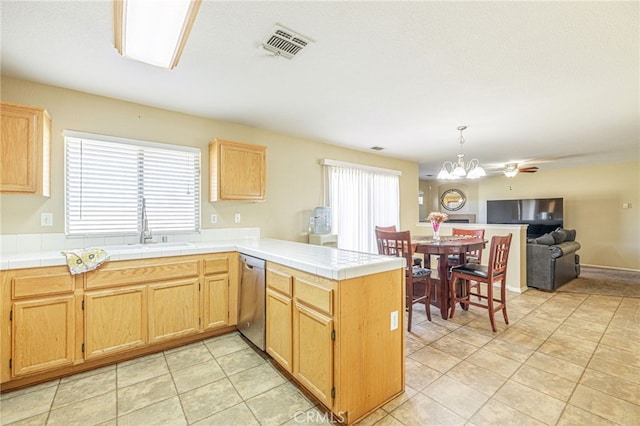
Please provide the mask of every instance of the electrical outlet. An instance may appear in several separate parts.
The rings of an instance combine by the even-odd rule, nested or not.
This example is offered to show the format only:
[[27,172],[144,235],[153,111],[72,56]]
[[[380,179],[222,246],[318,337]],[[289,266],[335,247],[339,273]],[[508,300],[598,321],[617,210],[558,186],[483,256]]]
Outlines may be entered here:
[[41,213],[41,226],[44,227],[49,227],[53,226],[53,213],[49,212],[45,212]]
[[240,223],[241,221],[241,217],[240,213],[235,213],[234,220],[235,223]]
[[398,327],[398,311],[392,311],[390,315],[390,331],[396,330]]
[[211,214],[210,219],[210,223],[212,224],[216,224],[217,222],[217,214]]

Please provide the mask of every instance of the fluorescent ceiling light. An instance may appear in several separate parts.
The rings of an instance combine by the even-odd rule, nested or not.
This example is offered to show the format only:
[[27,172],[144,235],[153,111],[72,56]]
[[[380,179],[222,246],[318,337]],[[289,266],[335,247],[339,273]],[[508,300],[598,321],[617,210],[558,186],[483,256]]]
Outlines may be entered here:
[[115,47],[122,56],[161,67],[172,69],[176,67],[200,6],[202,0],[114,0],[114,35]]

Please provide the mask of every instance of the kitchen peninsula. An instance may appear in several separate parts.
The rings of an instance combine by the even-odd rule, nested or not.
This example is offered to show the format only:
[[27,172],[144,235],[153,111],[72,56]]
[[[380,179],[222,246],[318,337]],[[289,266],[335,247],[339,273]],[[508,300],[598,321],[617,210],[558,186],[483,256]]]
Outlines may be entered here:
[[110,254],[110,260],[94,271],[71,276],[60,250],[3,255],[0,273],[2,277],[2,350],[0,370],[3,391],[10,390],[234,331],[237,321],[239,252],[267,260],[267,351],[284,371],[348,425],[355,422],[404,391],[404,260],[279,240],[251,238],[234,240],[163,243],[143,246],[126,244],[102,247]]

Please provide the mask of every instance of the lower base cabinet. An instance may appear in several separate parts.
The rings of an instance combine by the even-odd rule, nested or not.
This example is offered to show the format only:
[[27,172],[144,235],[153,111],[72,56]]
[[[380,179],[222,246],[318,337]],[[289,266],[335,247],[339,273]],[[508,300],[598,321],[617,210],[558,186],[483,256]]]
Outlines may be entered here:
[[295,378],[310,391],[326,406],[332,406],[332,395],[335,391],[334,387],[333,374],[326,374],[333,370],[334,360],[334,347],[332,338],[333,332],[333,320],[301,304],[296,303],[293,322],[294,334],[294,354],[293,373]]
[[85,329],[84,358],[89,359],[104,356],[142,346],[147,344],[147,331],[146,286],[137,286],[120,289],[112,289],[85,293],[84,306]]
[[159,342],[190,334],[196,334],[199,329],[200,310],[199,305],[199,278],[177,280],[149,285],[148,290],[148,305],[149,321],[148,326],[150,343]]
[[[291,328],[293,314],[291,297],[273,290],[272,288],[267,288],[266,295],[266,327],[267,331],[266,340],[266,352],[273,358],[288,372],[292,373],[293,358],[292,343],[292,326]],[[288,325],[285,327],[281,326],[284,324]]]
[[69,274],[67,267],[53,267],[19,270],[0,271],[1,314],[0,319],[0,378],[2,383],[23,377],[43,373],[72,365],[82,356],[76,345],[78,326],[77,322],[78,310],[74,293],[78,280]]
[[73,277],[65,266],[0,271],[2,315],[0,319],[0,376],[3,390],[25,383],[35,383],[79,371],[93,365],[102,365],[131,357],[132,351],[140,355],[170,347],[173,341],[191,341],[213,335],[216,329],[224,330],[237,323],[237,282],[239,274],[237,252],[108,262],[94,271]]
[[[274,263],[268,262],[266,275],[267,293],[266,331],[267,351],[282,368],[291,373],[291,377],[312,394],[344,424],[355,423],[404,391],[404,273],[402,269],[342,280],[332,280]],[[398,326],[390,319],[396,315],[398,319]]]
[[74,343],[75,325],[73,296],[61,296],[36,300],[22,301],[17,302],[13,305],[11,313],[13,337],[11,359],[12,375],[15,377],[44,371],[73,364],[74,358]]

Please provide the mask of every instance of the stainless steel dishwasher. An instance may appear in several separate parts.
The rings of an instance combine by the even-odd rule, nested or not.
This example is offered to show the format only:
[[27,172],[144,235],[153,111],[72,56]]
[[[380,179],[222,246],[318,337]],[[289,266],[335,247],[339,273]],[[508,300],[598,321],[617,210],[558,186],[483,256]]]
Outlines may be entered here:
[[265,260],[243,254],[240,254],[241,271],[240,288],[240,296],[237,328],[246,338],[263,351],[265,350]]

